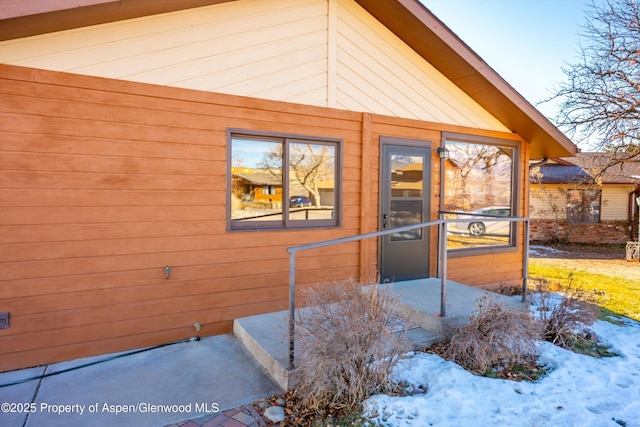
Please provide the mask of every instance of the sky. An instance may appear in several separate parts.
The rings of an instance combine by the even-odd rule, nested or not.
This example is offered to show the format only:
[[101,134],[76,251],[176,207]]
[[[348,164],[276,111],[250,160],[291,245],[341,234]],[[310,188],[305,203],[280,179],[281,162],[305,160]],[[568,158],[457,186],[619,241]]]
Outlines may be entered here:
[[419,0],[426,6],[514,88],[545,115],[550,118],[556,115],[557,105],[551,103],[539,104],[539,102],[551,96],[555,85],[566,80],[561,68],[568,63],[577,63],[580,42],[579,32],[584,24],[591,0]]

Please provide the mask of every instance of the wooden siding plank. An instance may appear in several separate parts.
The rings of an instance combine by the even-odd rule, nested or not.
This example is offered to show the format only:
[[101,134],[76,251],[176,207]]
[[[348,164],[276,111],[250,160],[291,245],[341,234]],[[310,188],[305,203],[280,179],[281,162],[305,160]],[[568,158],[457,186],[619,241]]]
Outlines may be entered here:
[[163,190],[163,197],[158,197],[157,191],[145,191],[135,190],[129,191],[65,189],[53,188],[48,190],[28,188],[15,189],[6,187],[0,194],[0,206],[26,207],[27,206],[40,207],[57,206],[61,205],[79,207],[137,206],[151,205],[160,207],[165,206],[204,206],[212,204],[210,200],[225,196],[223,190],[209,192],[210,198],[202,198],[202,191],[188,190]]
[[[258,259],[271,259],[273,254],[279,254],[280,259],[287,255],[286,249],[290,243],[281,246],[274,243],[270,244],[268,249],[256,248],[243,238],[243,246],[233,246],[228,244],[229,239],[221,238],[219,234],[214,234],[217,230],[210,230],[210,235],[161,237],[127,238],[112,240],[103,239],[44,243],[45,242],[13,244],[9,245],[0,242],[0,250],[5,249],[3,261],[12,262],[112,256],[136,254],[169,253],[179,251],[193,251],[208,252],[210,256],[222,262],[229,258],[248,262]],[[341,254],[358,253],[358,250],[347,244],[343,244],[333,248],[333,250],[321,252],[315,251],[309,254],[300,254],[299,259],[322,257]]]
[[218,132],[211,132],[208,144],[181,143],[165,142],[160,147],[157,141],[144,141],[128,139],[109,139],[96,136],[63,136],[50,134],[20,133],[10,131],[3,133],[2,152],[62,154],[71,155],[84,155],[126,158],[131,157],[139,157],[153,159],[161,158],[166,153],[176,160],[190,160],[209,161],[215,170],[219,170],[221,160],[224,156],[226,150],[223,144],[224,138],[223,134]]
[[120,157],[97,155],[78,155],[34,153],[22,152],[0,151],[0,170],[39,170],[49,172],[56,172],[61,171],[71,173],[79,172],[94,173],[102,173],[107,172],[112,174],[137,175],[208,176],[224,167],[224,161],[214,161],[193,159],[175,160],[168,152],[164,157],[162,152],[155,154],[162,157],[154,158],[145,158],[127,157],[126,160]]
[[630,209],[629,205],[630,201],[630,194],[637,188],[633,185],[619,185],[603,184],[602,189],[600,211],[600,219],[603,221],[628,221]]
[[[203,317],[201,335],[212,335],[231,332],[232,320],[228,320],[220,322],[206,322],[207,318],[211,315],[209,310],[204,312],[169,317],[161,322],[155,323],[158,330],[149,333],[118,336],[114,338],[102,338],[100,331],[145,330],[154,324],[152,319],[142,319],[131,324],[111,325],[104,325],[86,335],[77,328],[65,332],[64,336],[69,335],[75,337],[76,343],[65,345],[55,345],[47,349],[48,357],[54,362],[64,361],[76,358],[78,354],[102,354],[115,351],[122,351],[172,342],[181,339],[187,339],[194,336],[193,324],[199,316]],[[2,361],[2,368],[9,370],[27,365],[31,366],[38,365],[37,361],[42,359],[42,349],[35,349],[27,352],[10,352]],[[277,310],[286,305],[286,301],[270,301],[265,303],[260,302],[246,304],[239,308],[238,312],[242,317],[254,313],[261,313]],[[37,342],[39,337],[48,337],[44,332],[37,336],[22,336],[17,339]],[[8,347],[3,341],[2,346]],[[187,326],[175,326],[182,324]]]
[[130,190],[134,191],[157,190],[198,190],[215,192],[224,187],[226,181],[223,176],[190,176],[186,175],[178,178],[170,175],[141,175],[135,176],[123,174],[99,173],[77,173],[60,172],[52,173],[44,171],[3,171],[0,177],[0,187],[17,189],[26,188],[52,189],[57,188],[103,190]]
[[283,75],[288,83],[281,86],[276,98],[280,100],[297,96],[307,88],[290,78],[295,75],[294,67],[310,62],[307,54],[320,55],[323,62],[324,76],[320,84],[326,89],[326,59],[327,13],[325,0],[294,3],[283,1],[278,4],[255,1],[239,1],[232,5],[224,4],[105,24],[88,28],[81,28],[4,43],[0,62],[113,78],[221,92],[232,90],[234,94],[255,96],[255,78],[266,74],[273,78]]
[[472,127],[499,130],[507,130],[503,125],[399,39],[388,29],[370,15],[354,2],[341,0],[340,5],[338,65],[338,85],[340,96],[339,101],[346,109],[356,108],[361,111],[367,111],[380,114],[419,119]]
[[[89,91],[95,91],[102,103],[109,105],[114,102],[119,105],[122,100],[126,101],[121,105],[144,105],[148,102],[152,109],[166,109],[171,111],[182,112],[182,108],[189,108],[185,111],[196,111],[209,108],[221,108],[221,110],[232,108],[239,108],[238,113],[245,113],[247,109],[255,112],[268,111],[279,111],[306,116],[310,118],[321,117],[350,120],[359,122],[360,113],[331,109],[321,109],[317,107],[297,104],[284,104],[270,100],[256,99],[223,94],[213,93],[152,85],[142,85],[138,83],[106,79],[96,79],[95,77],[62,73],[52,73],[46,70],[30,68],[7,66],[0,64],[0,77],[13,85],[17,82],[25,82],[29,85],[45,85],[54,86],[48,93],[55,93],[61,88],[67,87]],[[8,84],[0,87],[2,91]]]
[[[149,347],[160,344],[173,342],[180,339],[185,339],[189,337],[186,328],[171,330],[111,339],[89,342],[83,341],[70,345],[47,348],[48,358],[53,363],[76,359],[79,354],[92,354],[97,355],[134,349]],[[23,352],[14,352],[3,355],[1,367],[4,371],[34,366],[42,365],[42,348]],[[230,332],[232,327],[232,320],[216,325],[211,325],[207,332],[213,334]]]
[[[0,300],[12,310],[19,311],[21,315],[42,314],[48,313],[55,306],[57,311],[64,311],[76,309],[127,304],[137,301],[157,301],[182,297],[197,297],[201,295],[211,295],[236,291],[258,289],[275,286],[286,286],[288,276],[287,272],[264,274],[247,274],[243,280],[213,277],[211,270],[207,274],[204,267],[200,269],[200,273],[209,275],[212,277],[193,279],[196,275],[192,268],[187,271],[178,271],[168,280],[163,280],[162,274],[149,274],[145,281],[140,277],[134,286],[127,286],[127,279],[126,274],[103,274],[101,281],[111,287],[98,287],[94,284],[90,285],[79,283],[75,284],[77,289],[70,292],[58,292],[50,288],[42,287],[43,294],[17,299],[10,299]],[[26,331],[17,332],[11,328],[6,334],[18,334]],[[94,280],[98,275],[86,276],[86,279]]]
[[[15,299],[36,297],[34,299],[53,294],[66,295],[73,300],[73,294],[91,291],[103,291],[121,288],[131,290],[138,288],[145,289],[149,286],[157,286],[161,283],[171,287],[192,289],[194,295],[211,291],[235,289],[242,289],[246,287],[260,287],[287,283],[288,273],[286,262],[275,264],[271,261],[249,263],[231,263],[191,265],[173,265],[170,282],[165,279],[163,265],[158,265],[145,269],[117,271],[95,272],[72,275],[72,281],[68,275],[47,276],[5,281],[0,298],[7,305],[13,304]],[[247,281],[247,286],[238,285]],[[96,304],[101,305],[99,299]]]
[[[17,332],[35,333],[51,330],[51,324],[56,325],[56,329],[75,329],[80,327],[90,329],[94,326],[98,327],[119,323],[118,319],[129,322],[148,319],[156,319],[160,320],[170,316],[184,316],[193,313],[212,311],[209,315],[210,321],[231,320],[236,317],[229,318],[229,309],[241,306],[247,301],[260,301],[264,302],[285,300],[289,290],[283,285],[274,287],[267,287],[199,295],[195,298],[188,296],[181,296],[163,300],[140,300],[133,302],[73,309],[69,310],[58,310],[54,312],[11,316]],[[64,333],[53,342],[50,338],[41,343],[31,343],[29,348],[35,348],[43,344],[48,347],[56,342],[63,344],[72,342],[74,338]],[[109,331],[105,329],[103,338],[108,338]],[[156,330],[157,326],[149,331]]]

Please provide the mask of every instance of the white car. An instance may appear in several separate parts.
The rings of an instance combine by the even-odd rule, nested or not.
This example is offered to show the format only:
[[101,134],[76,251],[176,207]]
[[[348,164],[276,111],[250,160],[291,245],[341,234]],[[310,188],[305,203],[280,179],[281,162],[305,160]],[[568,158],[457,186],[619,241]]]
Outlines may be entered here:
[[493,235],[510,235],[510,221],[485,221],[488,217],[482,215],[497,216],[510,216],[510,207],[506,206],[490,206],[471,211],[469,215],[459,215],[458,219],[466,221],[451,223],[451,228],[461,231],[465,231],[474,236],[481,236],[486,234]]

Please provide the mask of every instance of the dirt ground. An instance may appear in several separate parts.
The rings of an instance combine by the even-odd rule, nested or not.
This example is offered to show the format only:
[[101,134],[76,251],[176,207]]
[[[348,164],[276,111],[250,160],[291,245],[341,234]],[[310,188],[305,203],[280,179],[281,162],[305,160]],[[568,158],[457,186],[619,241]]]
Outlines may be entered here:
[[530,252],[530,257],[534,259],[536,263],[554,266],[558,266],[605,275],[612,277],[622,277],[637,280],[640,286],[640,262],[625,261],[625,248],[622,246],[597,246],[575,245],[564,245],[544,246],[532,245]]

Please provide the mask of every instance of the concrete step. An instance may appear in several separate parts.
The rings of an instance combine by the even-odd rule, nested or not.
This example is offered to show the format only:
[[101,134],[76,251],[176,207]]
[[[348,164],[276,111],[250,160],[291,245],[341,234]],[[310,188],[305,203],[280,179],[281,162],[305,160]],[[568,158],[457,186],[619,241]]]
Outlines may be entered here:
[[[234,321],[233,332],[239,340],[270,375],[277,384],[285,390],[295,385],[295,379],[292,372],[288,368],[289,361],[288,322],[288,311],[283,311],[241,318]],[[416,326],[406,330],[405,335],[411,349],[420,350],[430,346],[442,338],[441,337],[420,327]],[[305,350],[297,343],[296,350],[296,355],[302,354]]]
[[[281,388],[286,390],[295,384],[293,373],[289,371],[288,311],[276,312],[236,319],[233,326],[233,333]],[[443,318],[440,314],[440,287],[441,283],[439,279],[421,279],[418,280],[379,285],[383,289],[387,289],[400,295],[399,317],[415,324],[406,331],[406,337],[412,350],[421,350],[442,339]],[[489,292],[449,281],[446,286],[447,296],[447,320],[458,322],[463,321],[476,309],[476,300]],[[518,308],[524,306],[517,297],[507,297],[493,293],[489,293],[499,302],[507,306]],[[296,355],[303,354],[305,349],[296,344]]]
[[233,333],[281,388],[286,390],[290,387],[288,363],[289,358],[288,321],[289,311],[284,311],[276,312],[235,319],[233,326]]
[[523,304],[520,297],[510,297],[451,281],[447,281],[445,287],[446,298],[445,317],[441,315],[441,280],[436,278],[430,278],[379,285],[383,289],[388,289],[392,292],[399,295],[399,314],[404,318],[410,320],[426,330],[441,335],[444,322],[460,323],[466,321],[475,310],[478,300],[484,296],[488,295],[497,303],[513,309],[526,310],[527,306]]

